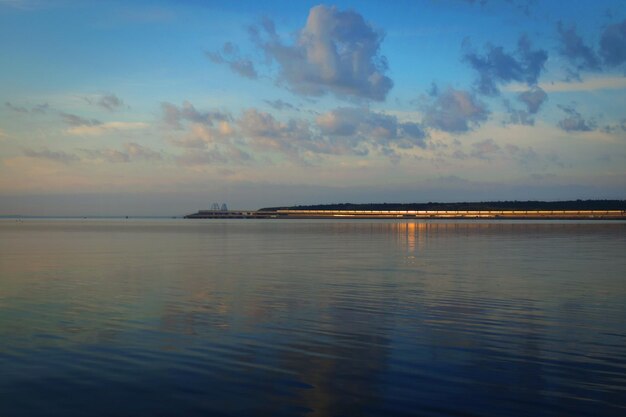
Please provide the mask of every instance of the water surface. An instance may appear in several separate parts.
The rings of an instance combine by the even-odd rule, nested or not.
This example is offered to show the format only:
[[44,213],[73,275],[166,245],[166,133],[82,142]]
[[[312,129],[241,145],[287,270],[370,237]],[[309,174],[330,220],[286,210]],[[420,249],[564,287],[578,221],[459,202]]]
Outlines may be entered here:
[[526,222],[315,220],[0,220],[0,416],[196,416],[204,415],[279,416],[626,416],[626,224],[622,222]]

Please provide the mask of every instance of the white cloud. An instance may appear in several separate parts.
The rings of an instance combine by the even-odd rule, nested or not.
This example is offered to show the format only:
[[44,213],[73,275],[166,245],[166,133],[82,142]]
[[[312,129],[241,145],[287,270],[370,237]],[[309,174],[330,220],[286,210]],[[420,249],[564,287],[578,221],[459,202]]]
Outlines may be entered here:
[[154,160],[161,160],[162,158],[161,154],[147,147],[140,145],[136,143],[127,143],[123,145],[126,152],[130,157],[135,159]]
[[147,123],[139,122],[108,122],[94,125],[81,125],[70,128],[66,130],[66,133],[77,136],[99,136],[113,131],[126,130],[138,130],[150,127]]
[[463,133],[471,130],[487,120],[489,112],[485,104],[477,99],[473,93],[465,91],[448,88],[446,91],[438,95],[435,100],[427,104],[424,108],[424,121],[427,126],[440,130],[453,133]]
[[257,28],[252,28],[253,38],[259,47],[280,66],[280,77],[294,92],[305,95],[319,96],[330,92],[340,97],[349,96],[384,101],[394,82],[387,76],[387,60],[379,53],[384,34],[365,21],[360,14],[351,10],[341,11],[335,7],[320,5],[311,9],[305,26],[301,29],[292,45],[284,44],[276,32],[273,22],[265,20],[262,32]]
[[423,128],[420,124],[412,122],[399,123],[396,116],[378,112],[373,112],[366,108],[338,108],[316,117],[316,123],[322,133],[329,136],[334,143],[346,136],[359,138],[355,145],[366,142],[374,146],[388,147],[392,145],[406,149],[417,147],[425,148],[427,135]]
[[112,111],[122,107],[124,103],[121,99],[114,94],[108,93],[110,94],[104,94],[87,97],[84,98],[87,103],[101,107],[107,110]]
[[[546,92],[554,92],[561,93],[586,91],[609,90],[617,90],[626,89],[626,77],[614,76],[616,77],[590,77],[581,81],[563,82],[565,81],[542,82],[537,85]],[[505,91],[514,92],[523,92],[528,89],[525,84],[515,83],[504,88]]]
[[161,154],[147,147],[134,143],[125,143],[122,150],[112,149],[80,149],[89,159],[98,159],[113,163],[126,163],[138,160],[161,160],[163,159]]
[[52,151],[47,148],[42,149],[41,151],[37,151],[32,149],[23,149],[23,154],[28,157],[33,158],[38,158],[50,160],[66,164],[78,161],[81,159],[74,154],[63,152],[65,151]]

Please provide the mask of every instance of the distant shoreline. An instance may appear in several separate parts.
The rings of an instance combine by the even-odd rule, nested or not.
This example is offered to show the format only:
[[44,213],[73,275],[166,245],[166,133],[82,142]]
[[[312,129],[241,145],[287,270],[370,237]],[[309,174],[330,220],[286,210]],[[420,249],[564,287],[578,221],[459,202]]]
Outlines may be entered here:
[[337,210],[380,211],[448,211],[452,210],[475,211],[496,211],[543,210],[626,210],[626,200],[569,200],[567,201],[498,201],[476,202],[462,202],[442,203],[438,202],[418,203],[367,203],[363,204],[347,203],[289,206],[261,208],[257,211],[298,210]]
[[274,218],[279,219],[347,219],[351,218],[360,219],[502,219],[539,220],[543,219],[564,220],[626,220],[626,200],[577,200],[556,202],[533,201],[439,203],[393,204],[353,204],[349,203],[339,204],[264,208],[256,211],[216,210],[202,210],[184,217],[188,219],[220,219],[231,218],[262,219]]

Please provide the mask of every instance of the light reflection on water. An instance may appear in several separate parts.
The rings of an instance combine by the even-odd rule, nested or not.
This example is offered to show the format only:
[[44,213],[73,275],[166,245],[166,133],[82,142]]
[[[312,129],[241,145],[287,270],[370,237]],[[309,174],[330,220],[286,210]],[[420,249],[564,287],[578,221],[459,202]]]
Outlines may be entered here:
[[207,220],[203,221],[59,221],[41,220],[20,222],[0,220],[0,416],[276,415],[315,416],[394,415],[573,416],[624,415],[626,383],[626,223],[516,222],[456,222]]

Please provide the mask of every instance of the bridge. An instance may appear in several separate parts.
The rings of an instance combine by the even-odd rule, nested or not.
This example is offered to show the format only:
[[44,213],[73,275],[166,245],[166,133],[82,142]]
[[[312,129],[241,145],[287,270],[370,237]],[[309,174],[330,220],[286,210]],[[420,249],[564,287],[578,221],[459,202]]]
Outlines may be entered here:
[[282,219],[417,219],[528,219],[579,220],[626,220],[626,211],[622,210],[312,210],[279,209],[275,210],[246,211],[228,210],[202,210],[184,217],[190,219],[227,219],[232,218],[265,219],[269,218]]

